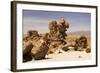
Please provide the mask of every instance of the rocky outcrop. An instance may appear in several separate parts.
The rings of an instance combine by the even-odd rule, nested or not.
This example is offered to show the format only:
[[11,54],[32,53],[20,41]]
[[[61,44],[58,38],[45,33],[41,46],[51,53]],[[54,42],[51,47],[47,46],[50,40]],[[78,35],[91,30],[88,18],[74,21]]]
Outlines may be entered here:
[[47,44],[43,41],[44,42],[41,42],[34,46],[31,51],[32,55],[32,56],[35,60],[39,60],[44,59],[46,54],[47,54],[49,48],[48,48]]
[[61,46],[59,49],[59,46],[66,44],[65,39],[66,35],[67,36],[66,32],[69,27],[69,25],[68,21],[64,21],[66,20],[62,18],[61,19],[57,24],[57,20],[56,22],[55,20],[50,22],[49,25],[49,29],[50,31],[49,36],[50,42],[49,49],[48,53],[53,53],[57,50],[62,48]]
[[58,24],[55,20],[50,22],[49,25],[50,34],[49,32],[51,40],[64,40],[67,34],[66,33],[67,29],[69,28],[69,24],[67,20],[66,22],[62,17]]
[[76,42],[75,46],[75,50],[84,50],[82,49],[87,48],[88,44],[87,43],[87,38],[85,36],[81,36],[80,38],[75,40],[75,44]]
[[32,55],[31,51],[33,47],[32,43],[29,43],[23,51],[23,62],[26,62],[32,60]]
[[[35,30],[31,30],[27,32],[27,36],[23,38],[23,49],[24,47],[23,52],[23,59],[24,63],[26,61],[33,60],[31,59],[39,60],[44,59],[47,54],[56,53],[54,52],[58,53],[62,53],[63,51],[74,50],[78,51],[79,50],[85,48],[87,48],[87,38],[85,36],[81,36],[81,37],[75,40],[70,42],[66,41],[67,34],[66,32],[69,27],[69,24],[67,20],[66,22],[64,18],[60,18],[62,19],[58,22],[54,20],[49,22],[49,26],[48,29],[49,27],[49,32],[43,34],[43,33],[41,34],[37,33],[39,32]],[[87,49],[86,51],[87,53],[90,52],[90,49]]]
[[[25,47],[23,51],[23,58],[24,62],[31,60],[32,60],[32,58],[36,60],[44,59],[46,54],[48,51],[48,46],[47,41],[49,41],[45,38],[47,38],[47,34],[43,35],[44,36],[39,36],[38,32],[36,31],[30,31],[27,33],[27,37],[24,38],[24,41]],[[28,40],[27,41],[27,39],[28,39]]]

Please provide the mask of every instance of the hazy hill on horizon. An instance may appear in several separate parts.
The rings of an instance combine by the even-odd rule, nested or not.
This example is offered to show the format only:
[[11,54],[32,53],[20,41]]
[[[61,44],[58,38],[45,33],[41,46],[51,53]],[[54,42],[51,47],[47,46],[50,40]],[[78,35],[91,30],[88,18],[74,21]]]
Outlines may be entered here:
[[78,35],[76,36],[82,36],[82,35],[86,36],[90,36],[91,34],[91,32],[89,31],[77,31],[73,32],[67,32],[67,35],[76,35],[74,36]]

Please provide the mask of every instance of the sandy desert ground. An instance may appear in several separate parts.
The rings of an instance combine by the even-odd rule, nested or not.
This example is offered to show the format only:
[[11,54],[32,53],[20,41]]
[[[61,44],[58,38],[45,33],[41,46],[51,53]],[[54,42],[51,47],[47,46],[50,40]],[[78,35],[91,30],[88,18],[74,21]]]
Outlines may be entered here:
[[28,61],[31,63],[32,62],[50,62],[63,61],[79,61],[90,60],[91,58],[91,53],[87,53],[84,51],[66,51],[68,52],[58,53],[57,53],[46,55],[46,59],[40,60],[35,60],[33,59],[32,61]]
[[[28,63],[29,63],[33,62],[31,63],[36,62],[48,62],[53,61],[51,62],[60,61],[79,61],[90,60],[91,58],[91,53],[86,53],[86,51],[80,51],[71,50],[67,51],[62,51],[62,53],[54,52],[56,53],[46,55],[46,57],[45,55],[46,59],[39,60],[35,60],[33,59],[32,61],[28,61]],[[76,39],[80,37],[79,33],[80,34],[83,33],[84,33],[87,38],[87,43],[90,48],[91,44],[91,37],[89,36],[90,34],[90,32],[79,32],[75,33],[76,32],[68,34],[67,38],[66,36],[66,40],[67,42],[71,42],[71,43]],[[77,33],[78,33],[78,34],[77,34]]]

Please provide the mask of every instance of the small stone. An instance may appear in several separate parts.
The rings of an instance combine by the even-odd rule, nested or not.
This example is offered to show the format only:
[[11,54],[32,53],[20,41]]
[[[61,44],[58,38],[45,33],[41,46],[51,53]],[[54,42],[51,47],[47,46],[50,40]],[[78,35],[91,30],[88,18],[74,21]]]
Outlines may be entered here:
[[89,49],[88,47],[86,50],[86,53],[90,53],[91,51],[90,47]]

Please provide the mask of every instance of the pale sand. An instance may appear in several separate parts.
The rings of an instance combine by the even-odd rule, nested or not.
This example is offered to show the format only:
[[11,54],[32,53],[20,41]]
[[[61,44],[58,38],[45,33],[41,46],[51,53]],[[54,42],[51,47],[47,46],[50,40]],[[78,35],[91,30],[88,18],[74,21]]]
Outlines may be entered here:
[[60,61],[79,61],[90,60],[91,58],[91,53],[87,53],[84,51],[69,51],[61,53],[57,53],[46,55],[46,58],[48,59],[38,60],[33,60],[29,62],[48,62],[53,61],[51,62]]

